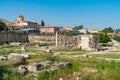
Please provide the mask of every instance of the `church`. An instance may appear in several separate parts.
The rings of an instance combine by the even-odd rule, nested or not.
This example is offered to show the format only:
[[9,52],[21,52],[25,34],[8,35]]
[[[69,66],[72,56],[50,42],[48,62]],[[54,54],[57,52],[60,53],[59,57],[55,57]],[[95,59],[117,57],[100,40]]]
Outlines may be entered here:
[[36,20],[30,21],[25,20],[24,16],[20,15],[19,17],[18,15],[18,18],[15,22],[11,23],[8,24],[8,27],[12,29],[11,30],[24,31],[30,34],[33,33],[39,33],[38,24],[37,22],[34,21]]

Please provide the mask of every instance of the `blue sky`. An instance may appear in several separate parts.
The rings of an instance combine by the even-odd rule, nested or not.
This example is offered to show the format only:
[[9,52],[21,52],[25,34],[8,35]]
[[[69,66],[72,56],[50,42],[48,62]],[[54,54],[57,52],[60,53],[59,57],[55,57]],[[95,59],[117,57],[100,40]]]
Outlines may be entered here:
[[82,24],[83,25],[87,28],[90,29],[102,29],[106,27],[120,28],[120,0],[0,0],[0,18],[4,18],[10,21],[12,21],[16,20],[19,15],[23,14],[26,20],[31,20],[35,19],[39,24],[41,20],[45,20],[43,21],[48,25],[52,25],[68,27],[74,27],[74,26]]

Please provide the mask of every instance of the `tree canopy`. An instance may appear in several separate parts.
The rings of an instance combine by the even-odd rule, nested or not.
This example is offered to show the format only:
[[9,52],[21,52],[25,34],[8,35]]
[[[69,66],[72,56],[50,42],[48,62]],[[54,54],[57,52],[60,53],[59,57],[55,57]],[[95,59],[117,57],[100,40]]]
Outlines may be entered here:
[[105,33],[112,32],[114,31],[113,28],[109,27],[107,28],[105,28],[101,31]]
[[8,28],[4,22],[0,21],[0,31],[7,30],[8,30]]
[[75,26],[75,29],[80,30],[78,29],[83,29],[85,27],[82,25],[77,25],[79,26]]
[[107,34],[100,34],[99,38],[100,36],[100,43],[106,43],[111,41],[111,40]]
[[120,32],[120,29],[116,29],[115,32],[118,33]]
[[41,25],[44,26],[45,26],[45,22],[42,20],[41,21]]

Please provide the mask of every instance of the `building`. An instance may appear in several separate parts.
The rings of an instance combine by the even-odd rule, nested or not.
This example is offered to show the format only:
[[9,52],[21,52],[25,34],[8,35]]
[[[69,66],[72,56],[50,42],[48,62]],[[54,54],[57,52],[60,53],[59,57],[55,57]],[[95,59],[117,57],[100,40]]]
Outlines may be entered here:
[[101,32],[100,31],[96,29],[93,29],[89,31],[91,34],[97,33]]
[[66,27],[65,30],[65,32],[69,32],[68,33],[73,31],[73,28],[69,27]]
[[78,47],[83,50],[98,50],[99,48],[99,40],[98,36],[94,35],[82,35],[81,34],[80,39]]
[[80,33],[87,34],[89,33],[87,29],[83,28],[84,29],[80,29],[78,30]]
[[41,27],[39,30],[41,34],[56,34],[54,33],[59,32],[59,27],[51,26],[47,26],[45,27]]
[[72,31],[73,35],[77,35],[79,32],[77,29],[73,28]]
[[112,38],[114,35],[114,33],[112,32],[108,32],[107,35]]
[[14,30],[26,31],[28,33],[39,33],[38,24],[38,23],[33,20],[34,21],[28,21],[24,19],[24,16],[21,15],[17,17],[19,18],[14,22],[6,25],[11,29]]
[[70,33],[70,32],[75,35],[79,34],[78,33],[78,30],[76,28],[66,27],[65,30],[66,33]]

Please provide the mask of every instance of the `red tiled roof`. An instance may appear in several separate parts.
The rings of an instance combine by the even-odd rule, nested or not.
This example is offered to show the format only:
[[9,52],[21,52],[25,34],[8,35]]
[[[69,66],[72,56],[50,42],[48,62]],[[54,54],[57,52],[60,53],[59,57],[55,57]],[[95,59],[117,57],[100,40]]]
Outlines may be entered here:
[[44,27],[39,27],[42,28],[56,28],[56,26],[46,26]]
[[24,16],[20,15],[19,16],[20,18],[24,18]]
[[115,33],[111,32],[108,32],[107,35],[113,35]]

